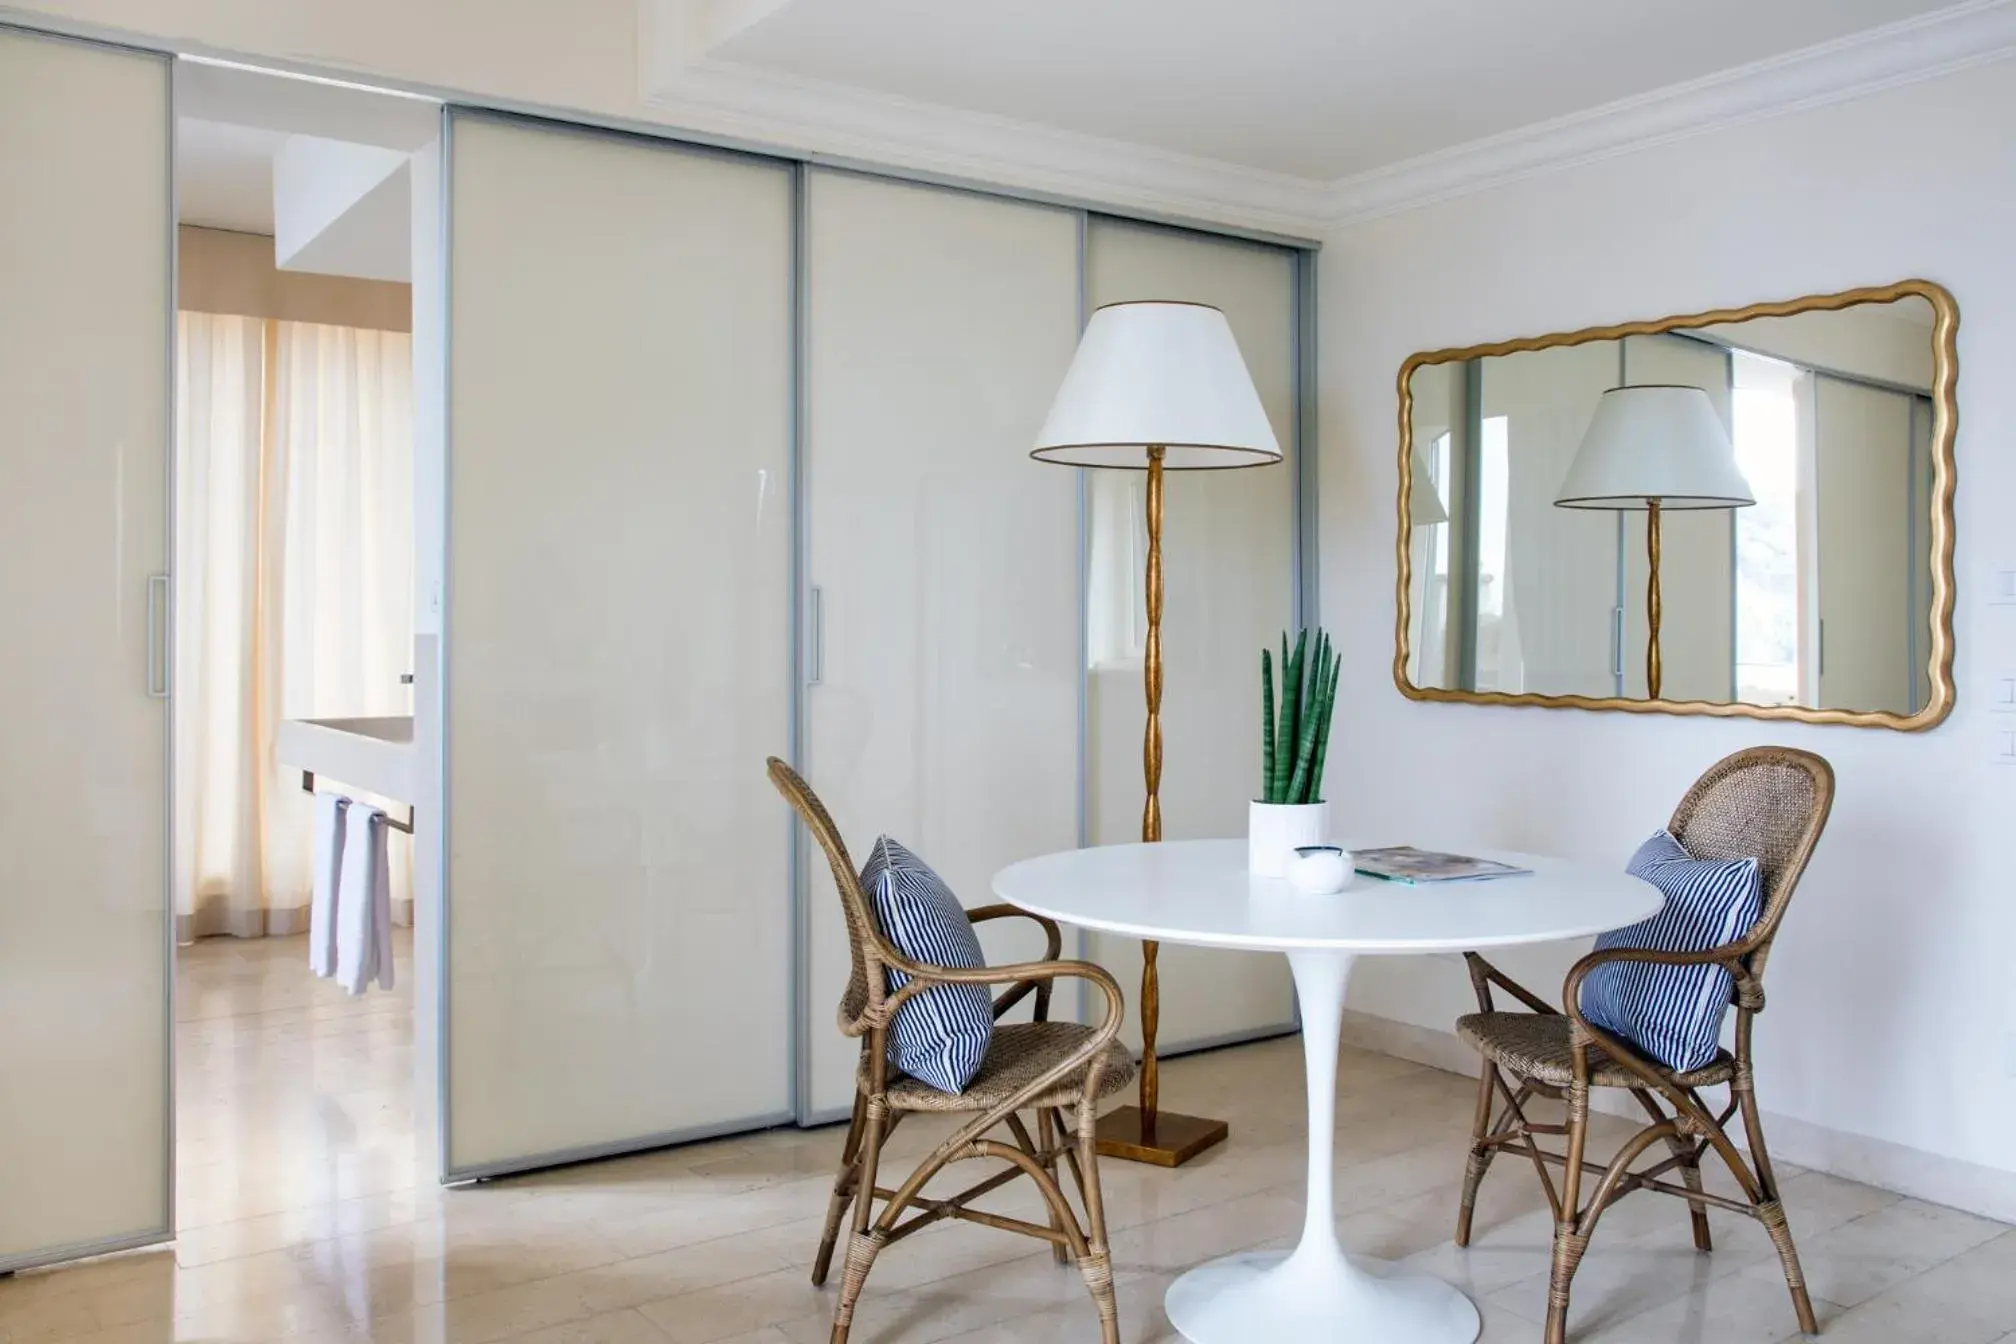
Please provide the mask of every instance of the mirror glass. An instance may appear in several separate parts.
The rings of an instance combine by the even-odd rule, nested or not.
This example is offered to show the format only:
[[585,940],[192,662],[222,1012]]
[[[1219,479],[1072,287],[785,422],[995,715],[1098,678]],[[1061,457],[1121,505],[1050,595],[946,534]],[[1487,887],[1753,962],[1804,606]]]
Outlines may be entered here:
[[1864,712],[1890,721],[1943,713],[1949,700],[1951,416],[1939,407],[1941,361],[1950,360],[1951,300],[1934,286],[1916,284],[1869,292],[1889,297],[1764,315],[1714,314],[1692,326],[1657,323],[1416,357],[1404,378],[1402,552],[1406,573],[1399,667],[1404,690],[1431,698],[1555,697]]

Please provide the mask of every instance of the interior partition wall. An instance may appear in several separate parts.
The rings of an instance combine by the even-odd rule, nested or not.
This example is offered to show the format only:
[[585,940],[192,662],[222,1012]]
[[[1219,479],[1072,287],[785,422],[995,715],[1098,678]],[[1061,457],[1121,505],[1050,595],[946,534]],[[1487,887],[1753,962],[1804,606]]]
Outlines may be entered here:
[[[914,849],[972,906],[991,903],[991,874],[1021,857],[1137,835],[1142,717],[1139,654],[1105,646],[1140,624],[1140,482],[1035,462],[1028,454],[1092,303],[1142,296],[1214,302],[1227,310],[1288,456],[1283,466],[1171,480],[1166,803],[1170,836],[1241,836],[1259,768],[1253,721],[1258,650],[1296,622],[1308,260],[1294,249],[1103,218],[1071,206],[458,110],[446,135],[447,529],[442,631],[442,1129],[450,1180],[794,1119],[817,1124],[849,1111],[859,1047],[833,1024],[849,965],[845,931],[824,863],[763,777],[765,755],[793,758],[829,806],[860,864],[883,833]],[[1278,960],[1169,953],[1162,1045],[1174,1050],[1292,1028],[1292,990]],[[1066,952],[1088,952],[1133,985],[1139,944],[1071,935]],[[1035,928],[1009,921],[983,933],[990,960],[1040,956]]]
[[169,66],[165,57],[0,29],[0,628],[6,632],[0,691],[8,710],[0,730],[0,1272],[160,1240],[171,1234],[170,939],[167,893],[170,418],[174,222],[170,180],[172,117]]
[[[807,627],[803,768],[861,861],[884,832],[930,862],[969,907],[991,903],[990,875],[1015,860],[1077,844],[1080,671],[1076,471],[1033,461],[1028,453],[1075,350],[1079,324],[1080,215],[1068,209],[817,169],[808,175],[805,207],[804,454]],[[842,1118],[851,1107],[859,1046],[833,1023],[850,965],[838,896],[816,854],[806,868],[801,1119]],[[1041,957],[1044,944],[1025,920],[983,929],[988,959],[997,963]]]
[[[769,753],[797,758],[862,851],[884,831],[914,845],[978,905],[997,867],[1040,852],[1135,836],[1141,716],[1131,580],[1142,536],[1136,495],[1027,455],[1091,303],[1177,297],[1225,307],[1289,459],[1280,467],[1170,481],[1166,810],[1169,835],[1241,835],[1259,764],[1251,711],[1257,650],[1311,607],[1313,469],[1300,455],[1313,407],[1313,264],[1297,248],[1111,219],[1073,205],[834,169],[500,112],[451,107],[440,141],[415,156],[418,571],[416,855],[436,917],[417,934],[417,1047],[442,1066],[415,1111],[439,1124],[428,1167],[462,1180],[842,1110],[854,1053],[830,1025],[844,963],[830,892],[813,887],[804,838],[761,773]],[[0,29],[0,606],[11,648],[0,682],[13,706],[0,759],[0,1271],[162,1239],[173,1227],[168,847],[173,243],[171,56]],[[1292,997],[1280,967],[1165,956],[1165,1050],[1291,1027]],[[1139,953],[1128,939],[1078,939],[1131,987]],[[997,959],[1037,952],[1027,932],[987,940]]]
[[790,736],[793,173],[787,164],[552,124],[455,111],[447,130],[447,511],[444,636],[444,1010],[446,1167],[451,1180],[777,1122],[790,1113],[792,964],[788,822],[761,766]]

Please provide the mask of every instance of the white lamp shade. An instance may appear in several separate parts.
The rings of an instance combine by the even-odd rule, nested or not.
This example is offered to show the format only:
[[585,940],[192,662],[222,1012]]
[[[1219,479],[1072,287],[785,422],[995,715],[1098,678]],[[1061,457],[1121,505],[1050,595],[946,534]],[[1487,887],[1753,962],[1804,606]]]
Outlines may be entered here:
[[1667,510],[1732,508],[1754,504],[1754,495],[1735,463],[1732,443],[1705,390],[1690,386],[1633,386],[1606,390],[1555,501],[1558,506],[1618,510],[1646,510],[1653,499]]
[[1282,453],[1224,313],[1215,307],[1172,300],[1110,304],[1093,312],[1031,455],[1046,461],[1086,467],[1145,468],[1150,446],[1163,446],[1165,469],[1204,469],[1262,465],[1279,461]]

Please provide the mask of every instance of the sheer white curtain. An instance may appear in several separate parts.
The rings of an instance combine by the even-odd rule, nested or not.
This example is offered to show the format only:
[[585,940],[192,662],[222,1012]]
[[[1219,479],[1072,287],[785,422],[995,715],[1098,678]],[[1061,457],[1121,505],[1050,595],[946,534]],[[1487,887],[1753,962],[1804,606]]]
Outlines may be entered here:
[[[406,334],[187,312],[179,316],[179,399],[176,555],[176,906],[179,939],[219,934],[248,937],[305,930],[312,845],[310,800],[274,756],[275,727],[282,718],[409,714],[410,694],[398,679],[410,669],[413,616],[410,338]],[[400,919],[410,916],[410,851],[394,836],[394,897]]]

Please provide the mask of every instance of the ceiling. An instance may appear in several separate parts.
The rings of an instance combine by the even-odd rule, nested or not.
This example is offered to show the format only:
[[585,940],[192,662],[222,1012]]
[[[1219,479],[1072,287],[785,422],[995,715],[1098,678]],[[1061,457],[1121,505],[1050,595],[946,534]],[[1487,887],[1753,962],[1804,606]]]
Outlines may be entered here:
[[681,0],[699,40],[687,56],[931,103],[1308,179],[1345,178],[1950,7],[1952,0],[1688,0],[1684,3],[1606,0],[1015,0],[1011,3],[961,4],[937,0]]
[[184,61],[176,68],[177,135],[176,168],[180,223],[262,234],[274,233],[273,160],[290,136],[305,135],[412,152],[438,132],[439,103],[327,80],[310,80],[232,66]]
[[180,223],[270,235],[274,230],[273,158],[288,136],[283,132],[182,116],[177,121],[176,164]]

